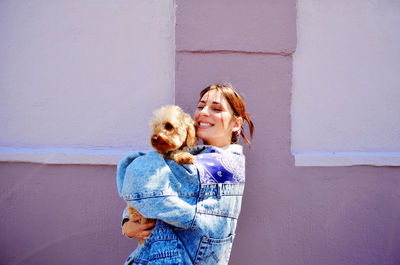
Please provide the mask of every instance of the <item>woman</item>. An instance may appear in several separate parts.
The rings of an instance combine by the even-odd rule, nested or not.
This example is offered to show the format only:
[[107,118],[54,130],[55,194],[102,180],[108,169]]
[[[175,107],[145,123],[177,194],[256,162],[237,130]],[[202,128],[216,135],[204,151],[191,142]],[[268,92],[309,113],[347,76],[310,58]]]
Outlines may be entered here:
[[179,166],[173,160],[165,160],[154,151],[147,154],[136,153],[121,160],[118,166],[117,179],[118,190],[121,197],[146,217],[157,219],[156,224],[138,225],[134,219],[123,223],[123,233],[129,236],[142,239],[148,237],[143,247],[136,249],[124,264],[227,264],[228,262],[240,211],[245,179],[244,172],[244,159],[241,146],[236,144],[241,134],[248,146],[250,144],[242,129],[243,121],[248,122],[251,138],[253,134],[254,126],[246,111],[244,101],[236,91],[229,85],[214,85],[206,88],[200,94],[200,98],[194,117],[196,124],[198,138],[202,139],[205,145],[193,148],[191,152],[196,155],[196,162],[192,165]]

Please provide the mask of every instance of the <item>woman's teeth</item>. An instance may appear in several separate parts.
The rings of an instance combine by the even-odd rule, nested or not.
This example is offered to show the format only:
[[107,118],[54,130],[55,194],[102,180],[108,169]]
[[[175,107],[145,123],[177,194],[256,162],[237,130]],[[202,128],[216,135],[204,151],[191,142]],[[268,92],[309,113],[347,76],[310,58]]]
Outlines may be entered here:
[[210,127],[213,125],[209,123],[207,123],[199,122],[199,125],[202,126],[206,127]]

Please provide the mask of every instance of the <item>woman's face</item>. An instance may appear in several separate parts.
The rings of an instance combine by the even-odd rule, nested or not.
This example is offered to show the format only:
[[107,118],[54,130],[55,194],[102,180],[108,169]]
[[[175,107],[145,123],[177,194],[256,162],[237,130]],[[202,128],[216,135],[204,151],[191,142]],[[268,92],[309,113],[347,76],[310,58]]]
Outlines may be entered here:
[[233,110],[226,99],[219,90],[213,89],[204,94],[198,104],[194,117],[197,128],[197,137],[203,139],[204,144],[222,147],[231,144],[232,132],[240,130],[242,123],[242,118],[237,118],[233,116]]

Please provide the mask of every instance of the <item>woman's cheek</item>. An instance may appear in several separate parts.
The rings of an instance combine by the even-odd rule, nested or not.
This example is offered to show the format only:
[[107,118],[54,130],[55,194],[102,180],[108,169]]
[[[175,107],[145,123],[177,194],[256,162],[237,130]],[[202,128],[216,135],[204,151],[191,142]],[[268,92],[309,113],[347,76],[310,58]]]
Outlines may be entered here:
[[197,120],[199,116],[199,113],[197,109],[194,114],[193,119],[194,121],[198,121]]

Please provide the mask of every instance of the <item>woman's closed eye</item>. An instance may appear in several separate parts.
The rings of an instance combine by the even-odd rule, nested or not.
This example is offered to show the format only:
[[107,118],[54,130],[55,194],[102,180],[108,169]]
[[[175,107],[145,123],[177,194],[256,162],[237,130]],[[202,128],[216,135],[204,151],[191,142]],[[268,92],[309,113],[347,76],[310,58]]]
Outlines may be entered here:
[[216,112],[220,112],[223,111],[223,106],[219,103],[214,103],[211,105],[211,109]]
[[[212,107],[211,110],[215,112],[220,112],[223,110],[219,107]],[[197,106],[197,109],[200,110],[204,109],[206,107],[204,106]]]

